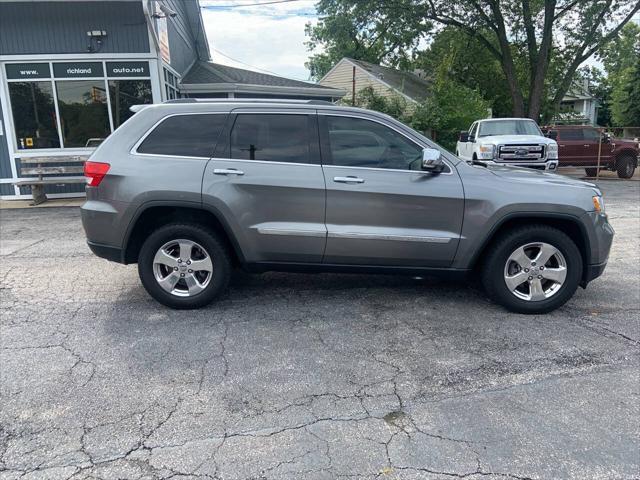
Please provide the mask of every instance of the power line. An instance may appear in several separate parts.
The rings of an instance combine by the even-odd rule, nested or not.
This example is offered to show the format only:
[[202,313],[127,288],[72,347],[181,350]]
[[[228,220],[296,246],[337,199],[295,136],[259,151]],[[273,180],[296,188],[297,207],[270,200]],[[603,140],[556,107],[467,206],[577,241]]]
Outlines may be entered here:
[[256,6],[277,4],[297,2],[302,0],[273,0],[269,1],[255,3],[243,4],[221,5],[210,5],[202,6],[199,8],[204,9],[227,8],[238,8],[252,6]]

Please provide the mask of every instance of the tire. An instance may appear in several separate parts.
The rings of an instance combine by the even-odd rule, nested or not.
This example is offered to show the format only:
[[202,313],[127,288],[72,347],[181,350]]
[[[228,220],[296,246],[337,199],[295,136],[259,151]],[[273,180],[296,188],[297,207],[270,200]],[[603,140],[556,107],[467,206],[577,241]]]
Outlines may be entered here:
[[616,168],[618,177],[622,179],[628,179],[632,177],[635,171],[636,165],[633,156],[629,155],[621,155],[616,161]]
[[[227,288],[231,273],[231,256],[216,233],[198,224],[168,224],[154,231],[142,245],[138,259],[138,270],[141,281],[147,292],[160,303],[174,309],[193,309],[202,307],[210,303]],[[178,258],[183,256],[190,258]]]
[[[528,314],[538,314],[550,312],[565,304],[574,294],[582,277],[583,263],[581,254],[575,243],[563,232],[545,225],[534,225],[515,229],[499,237],[489,248],[487,257],[481,266],[481,280],[489,297],[512,312]],[[557,252],[542,266],[539,261],[533,266],[536,254],[544,250],[547,255],[551,250],[548,245]],[[514,253],[527,266],[528,272],[511,258]],[[561,283],[547,278],[561,276],[563,263],[565,276]],[[526,260],[515,253],[526,246]],[[510,289],[507,284],[508,275],[513,285],[518,284],[515,290]]]
[[596,168],[585,168],[585,172],[587,177],[596,177],[598,172],[598,169]]

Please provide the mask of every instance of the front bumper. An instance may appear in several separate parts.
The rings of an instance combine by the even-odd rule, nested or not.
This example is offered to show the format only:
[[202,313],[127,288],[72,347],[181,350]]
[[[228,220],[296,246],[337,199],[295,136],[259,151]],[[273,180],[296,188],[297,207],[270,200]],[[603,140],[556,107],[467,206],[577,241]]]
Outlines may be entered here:
[[493,160],[479,160],[490,165],[508,166],[515,167],[522,167],[555,172],[557,170],[559,162],[558,160],[548,160],[545,162],[497,162]]
[[606,267],[607,262],[598,264],[586,265],[583,274],[583,278],[580,284],[584,289],[588,283],[602,275]]

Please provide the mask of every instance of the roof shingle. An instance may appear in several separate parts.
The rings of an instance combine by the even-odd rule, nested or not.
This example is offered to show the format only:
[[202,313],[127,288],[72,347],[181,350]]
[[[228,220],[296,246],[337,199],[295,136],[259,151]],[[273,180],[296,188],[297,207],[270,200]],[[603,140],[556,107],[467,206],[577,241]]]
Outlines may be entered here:
[[329,90],[334,90],[318,84],[310,83],[262,73],[209,62],[198,61],[194,64],[184,76],[181,82],[183,85],[194,84],[208,84],[223,83],[272,86],[279,87],[316,88],[326,88]]

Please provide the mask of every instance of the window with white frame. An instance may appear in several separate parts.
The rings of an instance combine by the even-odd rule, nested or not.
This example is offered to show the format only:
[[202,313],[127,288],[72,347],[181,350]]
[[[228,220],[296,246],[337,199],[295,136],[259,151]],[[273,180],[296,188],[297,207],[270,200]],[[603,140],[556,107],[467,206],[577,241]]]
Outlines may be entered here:
[[5,66],[17,150],[95,147],[132,115],[129,107],[135,104],[153,103],[148,62],[128,61],[117,62],[99,61],[95,62],[50,62],[11,64]]
[[180,98],[178,87],[179,78],[166,68],[164,68],[165,90],[167,100],[170,100]]

